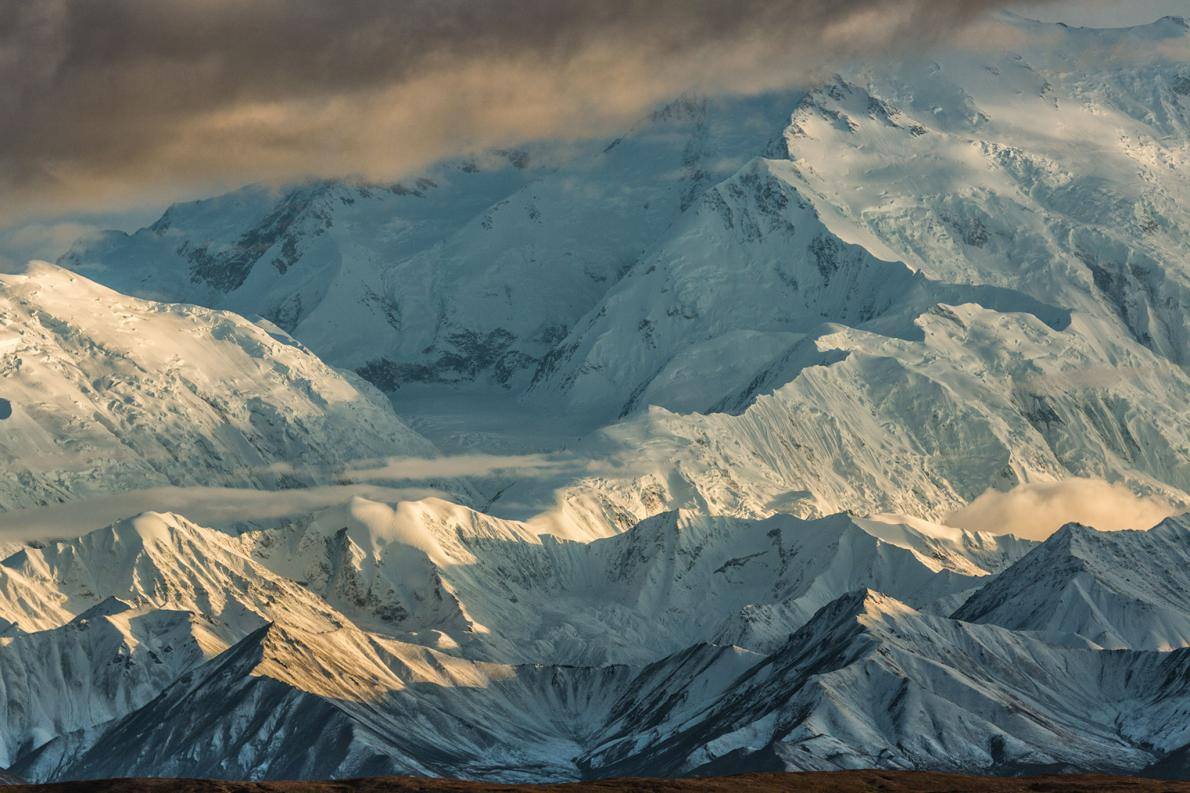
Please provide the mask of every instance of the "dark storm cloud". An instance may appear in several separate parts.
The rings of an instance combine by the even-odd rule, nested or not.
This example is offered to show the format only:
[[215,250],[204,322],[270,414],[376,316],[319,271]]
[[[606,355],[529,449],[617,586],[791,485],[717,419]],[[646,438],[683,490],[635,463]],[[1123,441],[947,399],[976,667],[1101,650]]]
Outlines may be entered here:
[[306,174],[393,175],[449,153],[539,136],[579,136],[603,131],[682,91],[752,91],[795,82],[839,57],[921,46],[956,30],[995,2],[983,0],[373,0],[0,0],[0,215],[74,208],[188,186],[217,185]]

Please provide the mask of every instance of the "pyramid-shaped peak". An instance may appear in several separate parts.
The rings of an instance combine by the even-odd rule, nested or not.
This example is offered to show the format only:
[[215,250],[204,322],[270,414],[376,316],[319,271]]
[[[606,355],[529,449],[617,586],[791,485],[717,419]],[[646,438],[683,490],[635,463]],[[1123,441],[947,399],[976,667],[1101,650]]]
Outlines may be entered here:
[[72,621],[76,623],[118,614],[134,609],[133,605],[127,601],[114,596],[108,596],[98,603],[77,615]]

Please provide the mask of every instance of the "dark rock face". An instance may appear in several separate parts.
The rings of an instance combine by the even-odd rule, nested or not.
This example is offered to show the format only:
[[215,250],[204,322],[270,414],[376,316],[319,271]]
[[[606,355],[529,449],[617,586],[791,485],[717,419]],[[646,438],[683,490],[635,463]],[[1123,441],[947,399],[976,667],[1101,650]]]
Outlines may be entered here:
[[448,383],[474,380],[487,371],[496,383],[506,385],[517,373],[537,367],[538,359],[514,347],[518,338],[506,329],[498,328],[486,333],[464,329],[449,334],[436,360],[429,362],[400,362],[385,358],[375,359],[357,370],[358,374],[383,390],[392,391],[411,383]]
[[262,222],[244,232],[237,242],[228,249],[212,250],[209,244],[194,244],[184,240],[177,252],[191,262],[191,280],[204,282],[221,292],[230,292],[242,286],[254,267],[272,249],[280,247],[270,263],[282,275],[300,259],[303,237],[297,227],[309,218],[314,226],[306,231],[314,236],[320,236],[334,224],[329,210],[318,206],[317,201],[330,189],[328,184],[292,190]]

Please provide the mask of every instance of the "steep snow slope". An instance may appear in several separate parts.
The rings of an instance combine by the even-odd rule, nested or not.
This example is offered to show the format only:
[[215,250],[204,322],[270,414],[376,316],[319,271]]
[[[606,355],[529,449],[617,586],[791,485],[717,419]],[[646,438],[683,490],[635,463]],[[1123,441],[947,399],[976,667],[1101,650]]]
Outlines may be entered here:
[[1160,493],[1175,504],[1190,504],[1190,471],[1185,462],[1190,443],[1190,378],[1183,369],[1137,346],[1054,329],[1028,314],[1005,314],[970,305],[932,307],[913,320],[921,340],[890,337],[864,329],[833,326],[762,373],[756,382],[776,390],[755,397],[751,386],[740,400],[747,405],[740,413],[680,414],[654,407],[609,428],[587,441],[586,454],[627,461],[622,475],[589,477],[567,490],[561,501],[613,523],[621,515],[644,517],[653,503],[752,517],[780,510],[812,517],[848,509],[860,513],[893,512],[938,518],[968,503],[990,487],[1005,489],[1024,481],[1051,481],[1076,474],[1126,482],[1140,493]]
[[889,252],[928,275],[944,280],[1008,286],[1086,315],[1090,333],[1127,336],[1164,357],[1185,364],[1190,350],[1185,317],[1190,307],[1190,277],[1185,254],[1190,235],[1190,188],[1183,174],[1190,163],[1190,32],[1184,19],[1171,17],[1133,29],[1099,30],[1042,24],[1003,14],[993,34],[1011,42],[1011,49],[931,53],[931,58],[877,66],[859,64],[813,92],[796,109],[785,139],[802,187],[838,234]]
[[278,573],[299,581],[361,625],[451,651],[508,662],[593,663],[646,663],[706,639],[761,650],[780,642],[826,602],[858,586],[880,587],[923,607],[980,586],[983,577],[1026,552],[1031,544],[1011,538],[957,532],[946,541],[910,526],[855,520],[843,515],[807,522],[783,514],[761,521],[715,518],[696,512],[662,513],[615,537],[582,543],[536,534],[531,524],[504,521],[437,499],[400,503],[394,508],[357,498],[346,510],[329,510],[279,530],[252,531],[240,538],[256,560]]
[[7,509],[64,501],[89,494],[163,485],[249,485],[307,484],[320,479],[304,471],[337,470],[346,462],[398,453],[428,455],[433,447],[398,420],[385,400],[359,378],[330,368],[282,333],[270,332],[234,314],[189,306],[171,306],[124,296],[51,264],[33,263],[20,275],[0,275],[0,393],[7,408],[0,435],[0,507]]
[[459,573],[451,568],[476,562],[465,546],[486,537],[517,547],[537,547],[543,541],[520,523],[499,520],[459,505],[437,499],[388,505],[357,497],[341,508],[330,508],[290,522],[280,528],[248,532],[239,539],[248,554],[275,572],[298,581],[362,625],[384,632],[401,632],[421,637],[421,642],[455,644],[451,636],[463,636],[486,627],[478,626],[455,591],[450,577]]
[[298,187],[275,196],[254,188],[211,201],[171,208],[156,224],[133,235],[110,234],[97,243],[81,242],[60,263],[132,294],[225,307],[267,316],[333,364],[357,369],[387,389],[413,382],[525,382],[542,357],[702,191],[776,138],[795,98],[787,94],[741,99],[676,101],[601,150],[580,147],[561,166],[537,168],[532,152],[439,166],[414,182],[394,187],[325,183]]
[[955,619],[1000,625],[1017,630],[1039,630],[1077,633],[1103,647],[1169,650],[1190,645],[1190,514],[1177,518],[1170,518],[1148,531],[1099,532],[1077,524],[1068,524],[973,595],[954,614]]
[[225,650],[227,645],[209,630],[205,618],[189,612],[139,609],[112,597],[87,610],[63,626],[43,632],[0,637],[0,708],[4,720],[0,735],[0,764],[6,766],[18,755],[58,735],[99,725],[143,706],[192,667]]
[[444,165],[420,177],[389,185],[320,181],[278,191],[252,186],[222,197],[172,206],[154,224],[131,235],[108,231],[103,237],[75,245],[60,262],[125,293],[156,299],[194,303],[266,317],[336,364],[360,365],[378,350],[398,345],[403,335],[402,307],[392,297],[385,273],[394,261],[440,243],[477,214],[532,179],[539,172],[525,152],[511,152]]
[[1085,646],[1059,647],[991,626],[978,626],[925,615],[889,597],[869,590],[843,596],[825,607],[783,647],[745,673],[715,702],[686,720],[678,729],[649,741],[612,739],[581,760],[600,774],[720,772],[759,768],[826,769],[865,767],[985,769],[990,772],[1047,767],[1137,768],[1154,756],[1182,745],[1188,729],[1186,677],[1190,652],[1104,652]]
[[854,521],[867,533],[883,541],[912,551],[928,565],[975,575],[998,573],[1031,550],[1033,542],[1008,534],[995,535],[985,532],[973,532],[905,516],[889,514],[877,514],[865,518],[853,517]]
[[[935,303],[980,303],[1000,310],[1031,313],[1057,331],[1068,326],[1068,313],[1010,290],[990,288],[957,288],[919,277],[902,264],[880,262],[858,246],[847,245],[829,232],[793,185],[794,165],[786,161],[756,160],[702,195],[654,252],[614,286],[538,374],[547,388],[563,389],[572,406],[589,409],[615,405],[621,415],[648,404],[681,411],[703,411],[738,398],[760,372],[795,349],[807,350],[806,340],[837,324],[860,327],[891,337],[917,339],[922,335],[912,320]],[[830,360],[801,360],[803,367]],[[781,373],[791,379],[797,370]]]
[[200,527],[175,514],[146,513],[72,540],[27,547],[0,563],[0,616],[22,631],[42,630],[64,624],[110,598],[118,598],[136,607],[181,611],[203,616],[208,631],[231,643],[270,620],[327,630],[342,620],[321,598],[287,579],[279,577],[244,554],[238,539],[218,531]]

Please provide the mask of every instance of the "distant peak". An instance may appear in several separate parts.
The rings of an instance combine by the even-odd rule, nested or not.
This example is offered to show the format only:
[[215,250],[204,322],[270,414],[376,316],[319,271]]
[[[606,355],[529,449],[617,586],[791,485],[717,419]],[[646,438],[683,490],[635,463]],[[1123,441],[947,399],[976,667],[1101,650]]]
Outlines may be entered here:
[[1064,524],[1051,536],[1056,537],[1060,536],[1067,537],[1072,537],[1097,531],[1096,530],[1084,524],[1076,522],[1069,522]]
[[1157,532],[1164,535],[1175,536],[1182,534],[1190,533],[1190,512],[1186,512],[1181,514],[1169,516],[1151,528],[1149,532]]
[[93,606],[77,615],[71,622],[75,623],[110,616],[128,611],[133,608],[133,604],[114,596],[109,596]]
[[1081,547],[1089,543],[1094,543],[1101,533],[1095,529],[1077,522],[1070,522],[1063,525],[1048,538],[1044,542],[1042,546],[1061,550],[1072,553],[1076,548]]
[[842,621],[850,621],[865,617],[880,617],[916,613],[915,609],[892,597],[871,588],[862,588],[848,592],[832,601],[817,612],[807,624],[806,628],[825,622],[833,624]]
[[860,602],[864,613],[870,615],[899,614],[916,612],[912,607],[897,599],[871,588],[861,589],[862,597]]
[[183,519],[172,513],[162,513],[151,511],[147,511],[140,514],[118,522],[112,526],[112,532],[121,537],[136,537],[145,542],[168,542],[171,538],[174,531],[180,527]]

